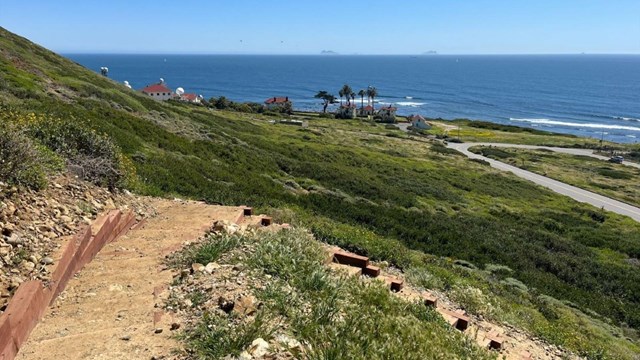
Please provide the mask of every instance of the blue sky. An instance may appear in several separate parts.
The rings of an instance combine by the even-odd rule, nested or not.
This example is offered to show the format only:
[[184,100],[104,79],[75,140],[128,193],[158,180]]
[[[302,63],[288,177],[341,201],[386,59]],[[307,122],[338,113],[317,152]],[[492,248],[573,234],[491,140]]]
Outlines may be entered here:
[[57,52],[186,53],[318,54],[322,50],[331,50],[344,54],[418,54],[431,50],[446,54],[533,54],[586,53],[640,53],[640,0],[471,0],[353,1],[260,0],[176,1],[154,0],[78,1],[64,0],[0,0],[0,25]]

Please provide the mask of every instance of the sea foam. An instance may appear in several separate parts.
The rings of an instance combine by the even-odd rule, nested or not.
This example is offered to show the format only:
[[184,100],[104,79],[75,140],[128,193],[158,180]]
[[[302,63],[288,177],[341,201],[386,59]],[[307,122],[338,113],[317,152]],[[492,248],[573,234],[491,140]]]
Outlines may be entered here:
[[627,121],[640,122],[640,119],[636,118],[627,117],[615,116],[614,119],[619,120]]
[[396,105],[400,106],[413,107],[417,107],[425,105],[427,103],[415,102],[397,102]]

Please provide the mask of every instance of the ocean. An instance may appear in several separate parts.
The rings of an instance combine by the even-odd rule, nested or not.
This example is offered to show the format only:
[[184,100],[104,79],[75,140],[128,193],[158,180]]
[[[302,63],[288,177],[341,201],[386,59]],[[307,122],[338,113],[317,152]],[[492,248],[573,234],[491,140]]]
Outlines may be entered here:
[[355,92],[374,85],[378,90],[377,106],[394,104],[401,115],[420,114],[427,117],[448,119],[467,118],[598,138],[619,142],[634,143],[640,140],[640,55],[557,55],[463,56],[441,55],[414,56],[293,56],[223,55],[135,55],[65,54],[69,58],[99,73],[101,66],[109,67],[109,77],[120,82],[127,80],[135,90],[164,78],[171,89],[182,87],[188,92],[200,94],[206,98],[224,96],[232,100],[260,102],[275,96],[287,96],[293,101],[295,109],[321,111],[321,103],[312,97],[321,89],[337,95],[343,84],[349,84]]

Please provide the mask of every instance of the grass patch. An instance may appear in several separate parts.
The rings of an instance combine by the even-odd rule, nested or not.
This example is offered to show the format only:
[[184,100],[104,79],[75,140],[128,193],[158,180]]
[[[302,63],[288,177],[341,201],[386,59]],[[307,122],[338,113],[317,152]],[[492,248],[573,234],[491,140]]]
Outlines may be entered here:
[[175,266],[189,266],[194,263],[197,263],[205,265],[216,261],[224,254],[239,246],[245,238],[239,235],[223,235],[209,234],[203,241],[189,246],[181,252],[174,254],[170,262]]
[[633,178],[635,176],[624,171],[614,169],[607,167],[601,167],[596,170],[597,173],[605,177],[612,179],[616,179],[629,180]]
[[[353,359],[397,359],[454,358],[495,359],[495,355],[481,349],[461,333],[447,325],[436,312],[420,303],[410,303],[392,295],[382,284],[364,282],[358,279],[333,276],[324,265],[325,255],[323,248],[307,231],[291,230],[273,234],[264,233],[246,236],[241,242],[251,245],[253,250],[244,261],[265,286],[255,292],[263,305],[255,316],[243,319],[217,312],[206,312],[198,324],[183,335],[189,353],[198,358],[221,359],[228,355],[238,356],[257,338],[268,340],[278,331],[285,331],[304,344],[305,352],[297,354],[295,358],[316,359],[348,358]],[[209,246],[206,242],[183,251],[181,258],[187,259]]]
[[187,342],[189,352],[193,353],[197,359],[221,359],[228,355],[237,356],[251,344],[253,340],[258,338],[269,339],[272,330],[266,320],[266,316],[264,312],[259,312],[252,321],[244,322],[234,322],[220,315],[209,313],[205,313],[201,322],[197,327],[185,335],[182,339]]

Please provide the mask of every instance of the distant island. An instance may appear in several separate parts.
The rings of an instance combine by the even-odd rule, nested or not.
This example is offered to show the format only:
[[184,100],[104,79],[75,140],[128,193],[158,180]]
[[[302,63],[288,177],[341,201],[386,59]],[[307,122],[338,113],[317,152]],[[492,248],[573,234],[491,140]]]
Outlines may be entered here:
[[426,52],[425,52],[421,55],[436,55],[438,54],[437,51],[433,50],[431,50]]
[[340,54],[336,52],[331,50],[322,50],[321,53],[321,55],[338,55]]

